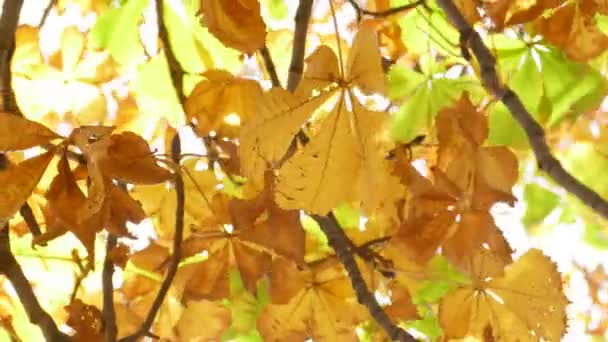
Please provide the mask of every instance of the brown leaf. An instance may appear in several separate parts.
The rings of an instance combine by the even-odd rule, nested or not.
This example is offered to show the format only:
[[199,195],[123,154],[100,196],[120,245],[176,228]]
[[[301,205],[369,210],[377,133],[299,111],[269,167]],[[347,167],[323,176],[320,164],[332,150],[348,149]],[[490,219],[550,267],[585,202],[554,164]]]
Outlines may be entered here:
[[28,198],[40,180],[55,153],[54,148],[47,152],[38,156],[28,159],[17,164],[10,164],[4,169],[0,171],[0,220],[5,220],[11,218],[19,209]]
[[124,132],[108,137],[111,141],[106,145],[95,145],[95,147],[91,152],[94,159],[99,160],[100,167],[104,175],[111,178],[117,179],[136,184],[151,184],[160,183],[169,179],[172,177],[171,172],[157,165],[156,160],[153,155],[148,144],[143,138],[136,134],[131,132]]
[[66,324],[76,331],[75,335],[71,338],[75,341],[82,342],[100,342],[104,341],[103,336],[103,320],[101,311],[95,306],[86,304],[79,299],[77,299],[64,308],[69,314]]
[[61,138],[60,136],[41,124],[26,119],[16,114],[4,112],[0,112],[0,151],[8,151],[21,150],[47,143],[54,139]]

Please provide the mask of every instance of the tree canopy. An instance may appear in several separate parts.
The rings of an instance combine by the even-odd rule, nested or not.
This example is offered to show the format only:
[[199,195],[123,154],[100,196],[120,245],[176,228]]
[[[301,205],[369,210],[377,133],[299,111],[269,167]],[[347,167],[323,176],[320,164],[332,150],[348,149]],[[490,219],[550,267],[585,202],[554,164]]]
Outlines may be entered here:
[[[11,341],[261,341],[559,341],[568,333],[600,339],[608,336],[607,266],[608,262],[608,200],[606,110],[608,51],[608,4],[598,0],[298,0],[51,0],[45,3],[4,0],[0,22],[0,275],[0,339]],[[586,287],[586,306],[577,294],[576,276]],[[550,239],[560,236],[564,250],[552,250]],[[581,263],[576,253],[591,256]]]

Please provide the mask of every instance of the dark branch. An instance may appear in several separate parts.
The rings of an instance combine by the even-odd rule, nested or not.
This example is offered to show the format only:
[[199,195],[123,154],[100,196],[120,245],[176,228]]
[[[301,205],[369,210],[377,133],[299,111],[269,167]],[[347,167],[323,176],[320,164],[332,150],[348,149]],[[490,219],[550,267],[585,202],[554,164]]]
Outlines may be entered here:
[[[177,199],[176,211],[175,232],[173,243],[173,253],[170,260],[167,273],[142,325],[138,331],[132,335],[119,340],[121,342],[135,342],[140,338],[146,336],[151,336],[150,330],[153,324],[157,314],[170,288],[179,266],[182,256],[182,246],[184,223],[185,193],[183,180],[179,171],[175,174],[175,188]],[[176,134],[172,142],[172,148],[171,152],[173,161],[178,165],[180,161],[181,147],[180,145],[179,134]]]
[[56,5],[57,1],[58,0],[49,0],[49,1],[48,5],[45,8],[43,12],[38,26],[39,28],[43,27],[49,15],[52,8]]
[[9,233],[8,224],[4,224],[0,232],[0,273],[8,278],[15,290],[26,312],[31,323],[37,325],[41,330],[44,336],[47,341],[70,341],[70,337],[60,332],[52,317],[42,308],[30,284],[10,249]]
[[164,20],[164,0],[155,0],[159,37],[162,43],[165,54],[168,64],[173,85],[176,91],[180,104],[184,104],[186,98],[183,89],[183,77],[185,73],[181,65],[177,59],[170,44],[169,35]]
[[294,92],[301,79],[303,72],[304,59],[306,44],[306,39],[310,18],[312,11],[313,0],[300,0],[295,19],[295,28],[291,62],[290,63],[287,88],[289,91]]
[[608,202],[597,193],[579,181],[566,171],[561,164],[552,154],[545,138],[545,134],[542,127],[527,110],[517,95],[510,89],[499,81],[496,69],[496,59],[485,45],[478,33],[474,30],[451,0],[437,0],[438,4],[444,11],[461,36],[461,43],[465,44],[464,49],[470,49],[475,56],[480,66],[482,81],[487,90],[503,102],[520,125],[524,129],[537,160],[538,167],[545,172],[556,182],[602,216],[608,219]]
[[281,87],[280,81],[278,77],[274,62],[266,45],[264,45],[264,47],[260,49],[260,52],[263,59],[266,70],[270,76],[273,87]]
[[21,207],[20,209],[20,213],[29,228],[30,231],[34,238],[35,237],[41,235],[41,231],[38,223],[35,217],[31,208],[27,202],[25,202]]
[[363,8],[354,0],[347,0],[352,5],[355,10],[357,14],[357,18],[360,22],[362,15],[367,15],[375,17],[382,18],[415,8],[416,7],[425,4],[425,0],[418,0],[412,3],[396,7],[381,11],[370,11]]
[[[42,308],[30,284],[17,261],[12,253],[10,246],[9,228],[7,222],[1,222],[0,227],[0,273],[7,277],[15,290],[31,322],[40,328],[47,341],[70,341],[68,336],[60,332],[52,317]],[[0,94],[1,98],[0,109],[17,115],[21,115],[16,103],[11,81],[11,62],[15,48],[15,35],[23,0],[5,0],[2,7],[2,13],[0,17]],[[3,168],[9,165],[4,155],[0,153]],[[27,214],[32,210],[26,203],[22,209]],[[30,230],[35,231],[30,225]]]
[[110,253],[117,244],[117,239],[116,235],[109,233],[107,237],[105,258],[104,260],[102,274],[103,304],[103,308],[102,312],[104,325],[104,337],[106,342],[112,342],[116,341],[117,333],[116,316],[113,298],[114,288],[113,284],[114,264],[110,257]]
[[358,301],[367,308],[370,314],[374,319],[384,330],[392,340],[411,342],[417,341],[414,337],[401,328],[392,323],[390,319],[376,300],[373,293],[369,290],[362,276],[351,250],[352,242],[344,233],[344,232],[331,212],[328,216],[313,215],[312,217],[316,220],[322,230],[327,237],[330,245],[334,250],[338,258],[345,268],[349,276]]

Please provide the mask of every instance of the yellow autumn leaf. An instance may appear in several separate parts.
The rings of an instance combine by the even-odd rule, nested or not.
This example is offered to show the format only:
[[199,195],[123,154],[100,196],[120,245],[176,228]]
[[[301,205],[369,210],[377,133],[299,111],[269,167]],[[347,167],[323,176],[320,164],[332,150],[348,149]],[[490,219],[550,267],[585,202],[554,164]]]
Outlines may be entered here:
[[481,338],[489,325],[495,340],[511,342],[540,341],[559,341],[566,329],[566,317],[565,308],[568,302],[562,291],[562,281],[555,264],[538,249],[531,249],[514,263],[506,267],[503,275],[500,261],[494,262],[492,256],[485,252],[478,253],[471,262],[473,271],[473,284],[458,288],[445,296],[440,305],[439,318],[447,339],[469,336]]
[[30,195],[41,178],[54,155],[56,149],[52,149],[47,152],[38,156],[23,161],[17,164],[10,164],[4,169],[0,171],[0,220],[6,220],[16,213]]
[[212,34],[216,36],[223,44],[229,47],[234,48],[250,55],[264,46],[266,31],[266,26],[260,14],[260,5],[258,0],[201,0],[201,11],[203,15],[202,20]]
[[[0,151],[10,151],[21,150],[47,143],[54,139],[60,138],[60,136],[41,124],[34,122],[12,113],[0,112]],[[20,134],[15,134],[17,132]]]
[[276,189],[276,199],[279,206],[288,209],[303,208],[314,213],[325,215],[340,202],[356,200],[356,194],[353,185],[357,179],[362,160],[359,153],[356,138],[351,129],[350,115],[347,110],[345,101],[342,97],[332,111],[324,121],[318,132],[311,141],[285,163],[279,172]]
[[[185,308],[176,326],[177,334],[182,341],[207,341],[220,340],[223,333],[230,325],[232,321],[231,310],[221,303],[204,300],[199,301],[190,301],[185,304]],[[205,318],[205,324],[200,324],[202,316]]]
[[[298,269],[288,262],[282,261],[276,262],[273,266],[272,275],[276,275],[271,282],[270,286],[273,303],[266,306],[258,318],[258,329],[265,341],[296,341],[312,338],[316,341],[357,341],[356,331],[352,327],[367,318],[365,310],[355,299],[350,281],[334,258],[330,258],[309,265],[303,269]],[[281,299],[280,303],[274,302],[277,297]],[[277,281],[275,289],[273,280]]]
[[189,120],[196,119],[196,128],[198,135],[207,136],[213,131],[220,137],[232,138],[238,136],[239,128],[247,122],[254,114],[256,104],[255,103],[262,91],[258,83],[253,80],[233,77],[229,72],[221,70],[211,70],[202,74],[208,79],[200,82],[192,91],[185,104],[185,111]]
[[330,97],[331,93],[324,93],[313,99],[300,98],[281,88],[273,88],[268,92],[260,95],[256,100],[256,115],[241,129],[239,153],[241,158],[241,167],[244,174],[260,189],[264,187],[264,173],[268,164],[272,165],[283,158],[293,138],[307,118],[311,116],[318,107]]
[[364,26],[359,29],[356,35],[349,53],[347,65],[347,80],[351,82],[360,89],[363,93],[368,94],[377,93],[384,94],[386,90],[386,81],[382,67],[380,50],[376,47],[378,46],[375,30],[374,29]]

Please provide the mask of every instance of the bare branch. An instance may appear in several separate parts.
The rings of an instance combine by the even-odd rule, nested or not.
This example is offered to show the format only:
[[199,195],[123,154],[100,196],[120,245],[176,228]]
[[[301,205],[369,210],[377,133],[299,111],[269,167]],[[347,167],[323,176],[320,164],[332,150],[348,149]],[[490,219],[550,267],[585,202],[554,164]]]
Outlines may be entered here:
[[420,5],[424,5],[426,0],[418,0],[412,3],[396,7],[381,11],[370,11],[363,8],[354,0],[346,0],[351,4],[355,10],[357,14],[357,19],[360,20],[363,15],[367,15],[379,18],[387,17],[405,11],[412,9]]
[[30,284],[10,249],[9,232],[8,224],[4,224],[0,231],[0,273],[6,276],[14,288],[26,312],[31,323],[37,325],[41,330],[44,336],[47,341],[70,341],[70,337],[60,332],[52,317],[42,308]]
[[270,76],[273,87],[281,87],[280,81],[277,74],[276,68],[267,46],[265,44],[264,47],[259,50],[264,62],[264,64],[269,75]]
[[[39,326],[47,341],[70,341],[69,337],[61,332],[52,318],[41,306],[30,284],[13,254],[10,247],[9,229],[7,221],[0,224],[0,273],[6,276],[14,288],[31,322]],[[21,115],[15,100],[11,79],[11,62],[15,48],[15,35],[23,0],[5,0],[2,7],[2,13],[0,17],[0,94],[1,98],[0,109],[17,115]],[[0,154],[0,164],[3,168],[7,166],[8,162],[3,154]],[[31,213],[31,209],[26,203],[22,209],[25,213],[24,217]],[[35,231],[35,227],[30,226],[30,230]]]
[[41,231],[38,223],[35,217],[31,208],[27,202],[26,202],[21,206],[20,211],[20,213],[27,225],[33,237],[35,237],[41,235]]
[[290,63],[287,88],[289,91],[294,92],[301,79],[303,72],[304,59],[306,44],[306,39],[310,18],[312,11],[313,0],[300,0],[295,19],[295,28],[293,45],[291,62]]
[[602,216],[608,219],[608,202],[597,193],[579,181],[566,171],[561,164],[552,154],[545,138],[545,134],[542,127],[527,110],[517,95],[505,85],[500,82],[496,69],[496,59],[485,45],[479,35],[466,20],[452,0],[437,0],[438,4],[444,11],[461,36],[461,43],[464,49],[471,49],[480,66],[482,80],[485,88],[504,104],[525,131],[537,161],[538,167],[545,172],[556,182]]
[[354,245],[344,233],[332,213],[326,216],[313,215],[312,217],[316,220],[322,230],[327,237],[330,245],[334,250],[338,258],[344,266],[348,274],[359,303],[367,307],[370,314],[374,319],[384,330],[392,340],[411,342],[417,341],[414,337],[401,328],[392,323],[390,319],[376,300],[373,293],[369,290],[363,278],[354,258],[350,246]]
[[162,43],[165,54],[168,64],[173,85],[176,91],[180,104],[184,104],[186,98],[183,89],[183,82],[184,70],[175,55],[171,46],[167,29],[164,20],[164,0],[155,0],[159,37]]
[[[173,242],[173,253],[170,260],[167,273],[142,325],[138,331],[134,334],[119,340],[119,342],[135,342],[140,338],[146,336],[151,336],[150,330],[153,324],[157,314],[170,288],[178,269],[179,264],[182,258],[182,245],[184,225],[185,196],[184,185],[180,170],[175,174],[175,190],[177,198],[176,212],[175,231]],[[178,165],[180,160],[181,148],[179,134],[176,134],[172,142],[172,159]]]
[[106,248],[106,252],[103,265],[102,276],[103,302],[103,308],[102,312],[104,325],[104,337],[106,342],[112,342],[116,341],[117,333],[116,317],[114,303],[113,299],[114,289],[112,278],[114,273],[114,264],[110,257],[110,253],[117,244],[117,239],[116,235],[109,233],[107,237]]
[[44,26],[52,8],[56,5],[57,1],[58,0],[49,0],[48,4],[45,8],[42,14],[38,27],[40,28]]

